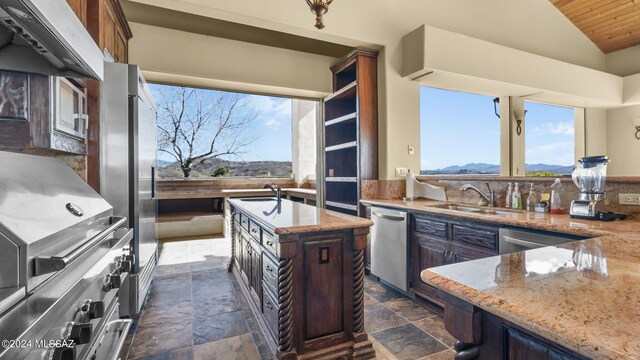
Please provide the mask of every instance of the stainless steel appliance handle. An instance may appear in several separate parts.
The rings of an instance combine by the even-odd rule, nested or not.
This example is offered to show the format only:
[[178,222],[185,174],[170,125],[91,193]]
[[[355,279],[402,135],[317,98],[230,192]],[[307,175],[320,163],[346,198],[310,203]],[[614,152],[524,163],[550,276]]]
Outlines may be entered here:
[[527,248],[532,249],[539,248],[547,246],[546,245],[528,241],[523,240],[514,238],[513,237],[503,236],[503,240],[508,243],[515,245],[521,246]]
[[372,215],[382,218],[395,221],[405,221],[405,217],[399,216],[395,216],[383,214],[377,213],[379,212],[372,211]]
[[[117,229],[123,226],[126,222],[126,217],[114,217],[117,221],[98,234],[63,256],[43,257],[37,257],[34,259],[35,263],[35,276],[41,275],[61,270],[79,258],[82,254],[95,245],[101,242]],[[133,232],[127,232],[125,236],[133,237]]]
[[119,327],[119,330],[124,334],[120,338],[116,347],[112,355],[111,360],[119,360],[119,356],[122,349],[127,338],[127,335],[132,324],[133,320],[129,319],[119,319],[108,323],[107,326],[113,325]]

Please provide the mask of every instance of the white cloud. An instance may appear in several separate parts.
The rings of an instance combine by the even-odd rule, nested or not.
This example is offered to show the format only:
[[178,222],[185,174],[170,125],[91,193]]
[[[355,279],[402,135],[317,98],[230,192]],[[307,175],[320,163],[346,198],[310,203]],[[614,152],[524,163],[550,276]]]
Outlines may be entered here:
[[270,119],[264,122],[265,125],[271,128],[276,129],[280,124],[281,123],[277,120],[273,118]]
[[526,151],[526,162],[529,164],[534,164],[541,163],[553,165],[564,165],[573,164],[574,160],[574,144],[571,142],[555,142],[557,143],[544,144],[531,148]]
[[570,136],[574,136],[574,127],[573,123],[567,122],[548,122],[536,127],[533,130],[534,133],[541,134],[550,134],[548,133],[554,134]]

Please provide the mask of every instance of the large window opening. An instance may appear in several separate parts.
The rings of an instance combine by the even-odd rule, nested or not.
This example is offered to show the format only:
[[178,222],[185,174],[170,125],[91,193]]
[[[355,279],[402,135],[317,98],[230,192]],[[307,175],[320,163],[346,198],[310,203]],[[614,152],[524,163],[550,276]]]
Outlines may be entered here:
[[500,175],[500,120],[495,111],[493,97],[463,92],[445,90],[423,86],[420,93],[420,143],[421,151],[420,155],[421,165],[420,171],[421,175],[442,174],[483,174]]
[[257,95],[187,87],[152,84],[150,86],[157,103],[159,178],[264,177],[294,177],[294,173],[304,180],[315,179],[315,138],[316,102],[271,96]]
[[574,164],[575,143],[574,124],[574,109],[570,108],[525,101],[525,167],[527,176],[549,176],[570,175]]

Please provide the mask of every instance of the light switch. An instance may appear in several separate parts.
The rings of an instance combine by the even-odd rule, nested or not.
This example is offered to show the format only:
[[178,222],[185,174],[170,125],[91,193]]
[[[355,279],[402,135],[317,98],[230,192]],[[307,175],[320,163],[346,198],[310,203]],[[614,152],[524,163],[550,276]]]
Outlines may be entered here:
[[410,155],[414,155],[415,153],[415,146],[411,145],[409,145],[408,148],[408,154]]

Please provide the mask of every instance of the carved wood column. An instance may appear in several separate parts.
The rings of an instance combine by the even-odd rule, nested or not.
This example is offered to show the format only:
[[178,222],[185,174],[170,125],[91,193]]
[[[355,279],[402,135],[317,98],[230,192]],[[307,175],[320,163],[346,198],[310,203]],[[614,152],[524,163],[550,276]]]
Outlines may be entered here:
[[367,244],[367,236],[369,231],[368,227],[363,229],[354,229],[353,254],[353,332],[354,342],[360,342],[368,340],[368,337],[364,329],[364,288],[365,266],[364,255]]
[[278,314],[278,350],[281,352],[289,352],[292,348],[292,326],[293,306],[292,302],[293,294],[293,263],[292,259],[282,259],[279,261],[278,272],[278,302],[280,306]]

